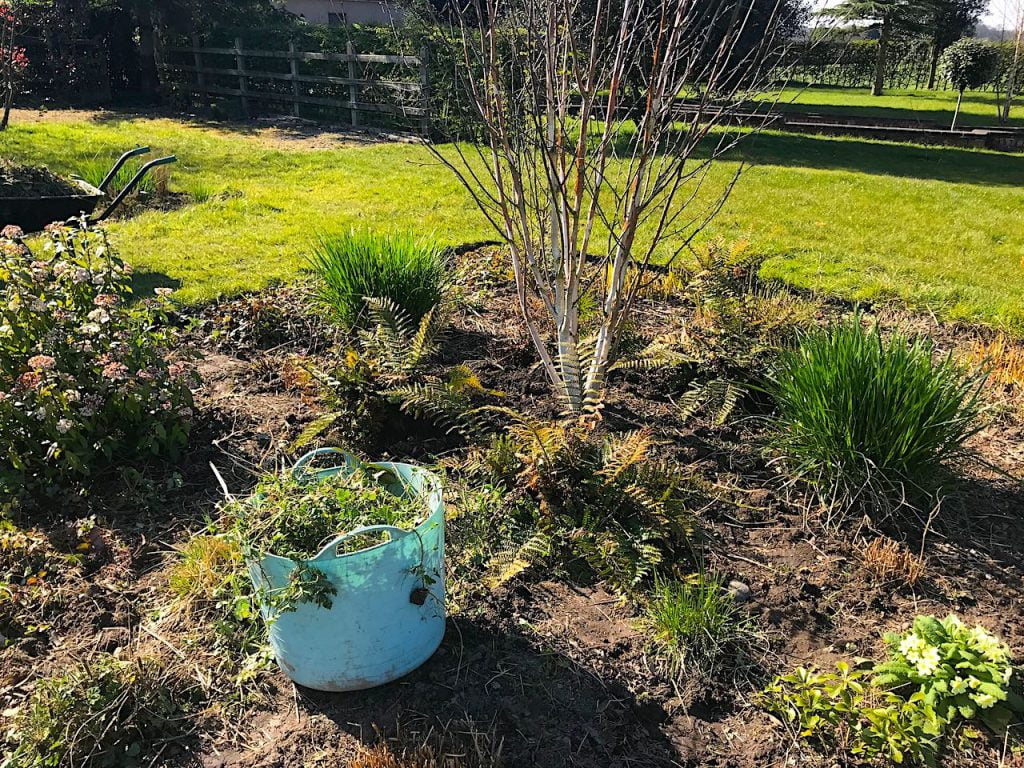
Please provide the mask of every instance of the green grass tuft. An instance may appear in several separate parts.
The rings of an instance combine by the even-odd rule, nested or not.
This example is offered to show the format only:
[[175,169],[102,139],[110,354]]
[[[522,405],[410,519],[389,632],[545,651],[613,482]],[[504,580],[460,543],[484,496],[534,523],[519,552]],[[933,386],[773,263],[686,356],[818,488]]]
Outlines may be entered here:
[[435,242],[406,233],[383,234],[367,230],[352,229],[347,232],[321,236],[316,245],[311,260],[312,268],[318,279],[318,295],[323,303],[339,322],[347,326],[359,325],[367,316],[366,299],[371,298],[388,300],[399,306],[413,323],[417,323],[441,301],[448,278],[446,250]]
[[767,385],[779,408],[775,446],[792,473],[812,484],[825,504],[840,513],[859,501],[867,502],[869,514],[887,513],[901,503],[921,501],[939,490],[942,462],[964,454],[964,442],[979,429],[979,392],[984,377],[966,372],[950,356],[936,357],[930,340],[895,335],[884,340],[876,327],[866,331],[858,315],[830,329],[817,330],[804,337],[798,348],[784,352]]
[[733,597],[725,590],[717,577],[700,572],[689,581],[658,581],[644,609],[641,627],[652,634],[651,641],[656,654],[663,660],[672,676],[710,680],[728,666],[735,672],[750,663],[752,650],[757,644],[757,633],[750,619],[745,616]]

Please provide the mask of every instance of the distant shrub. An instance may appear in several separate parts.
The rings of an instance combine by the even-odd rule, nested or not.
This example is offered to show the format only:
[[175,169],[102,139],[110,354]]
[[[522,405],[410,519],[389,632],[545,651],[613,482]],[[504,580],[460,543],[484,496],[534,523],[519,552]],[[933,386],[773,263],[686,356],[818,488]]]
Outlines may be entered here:
[[791,472],[814,485],[824,502],[840,510],[864,498],[890,508],[893,501],[936,491],[942,462],[963,454],[963,443],[979,429],[979,392],[984,377],[966,372],[950,356],[934,359],[931,341],[895,335],[885,341],[876,327],[866,331],[857,316],[832,328],[815,331],[805,336],[796,348],[783,352],[766,386],[778,406],[776,446]]
[[312,268],[319,280],[319,296],[325,306],[339,322],[347,326],[357,326],[367,319],[365,300],[370,297],[395,303],[415,325],[443,298],[448,268],[445,249],[436,243],[407,233],[387,234],[353,229],[345,233],[322,236],[315,246],[311,259]]
[[148,456],[172,456],[186,444],[193,405],[186,361],[172,359],[177,336],[167,322],[168,300],[161,296],[131,303],[130,268],[111,251],[102,230],[62,227],[49,230],[37,255],[31,251],[15,228],[6,228],[0,240],[0,501],[24,491],[34,495],[55,493],[119,461]]
[[42,680],[15,717],[7,738],[14,748],[4,765],[8,768],[45,768],[58,765],[93,766],[144,766],[158,743],[165,743],[183,732],[183,688],[169,676],[158,661],[150,659],[123,661],[111,656],[100,656],[95,660],[77,665],[69,671]]

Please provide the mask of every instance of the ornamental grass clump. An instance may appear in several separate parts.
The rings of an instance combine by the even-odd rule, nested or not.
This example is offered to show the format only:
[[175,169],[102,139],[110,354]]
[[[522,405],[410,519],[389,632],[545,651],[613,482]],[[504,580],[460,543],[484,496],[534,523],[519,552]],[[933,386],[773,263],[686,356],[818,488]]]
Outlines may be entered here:
[[842,522],[842,513],[859,502],[872,517],[883,517],[905,503],[915,507],[940,490],[943,462],[965,455],[964,442],[979,430],[980,392],[985,376],[965,371],[951,356],[936,357],[931,341],[896,334],[884,340],[877,327],[864,329],[859,315],[831,328],[807,333],[796,348],[783,352],[766,385],[778,408],[773,446],[789,473],[810,483],[833,514],[831,523]]
[[6,227],[0,235],[0,506],[17,496],[29,498],[58,494],[118,463],[149,457],[173,457],[186,445],[194,406],[190,388],[195,381],[186,356],[177,346],[177,333],[167,320],[171,307],[162,288],[155,297],[133,302],[131,294],[131,268],[112,252],[103,231],[83,225],[50,227],[40,245],[30,248],[16,227]]
[[436,242],[407,233],[384,234],[365,230],[352,229],[346,232],[321,236],[315,246],[310,260],[312,269],[318,280],[318,295],[325,308],[338,322],[347,327],[360,326],[367,320],[366,299],[370,298],[389,301],[398,306],[414,325],[443,299],[448,279],[447,250]]

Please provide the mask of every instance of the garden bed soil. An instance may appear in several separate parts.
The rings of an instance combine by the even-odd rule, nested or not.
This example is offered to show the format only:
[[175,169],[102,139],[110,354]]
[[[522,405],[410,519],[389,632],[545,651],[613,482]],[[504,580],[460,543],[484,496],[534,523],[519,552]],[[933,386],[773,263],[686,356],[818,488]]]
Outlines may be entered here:
[[[673,456],[712,484],[715,492],[698,512],[706,537],[708,566],[750,587],[750,599],[742,605],[764,632],[766,652],[732,681],[718,680],[696,688],[675,682],[651,658],[632,611],[598,584],[574,583],[550,574],[529,573],[473,602],[450,620],[441,649],[421,669],[390,685],[360,693],[328,694],[296,689],[275,672],[276,691],[262,707],[160,754],[160,761],[210,768],[344,766],[379,739],[415,744],[443,735],[449,750],[468,756],[451,766],[491,765],[472,757],[476,744],[501,755],[500,765],[516,768],[639,768],[643,767],[762,768],[820,764],[795,752],[788,736],[753,702],[756,691],[771,675],[803,664],[829,668],[838,658],[881,657],[883,632],[904,629],[916,614],[957,612],[965,621],[982,623],[1010,643],[1016,658],[1024,657],[1024,565],[1022,408],[997,408],[972,445],[991,466],[970,463],[925,537],[907,541],[927,558],[927,574],[914,588],[880,582],[866,571],[852,530],[832,536],[806,522],[800,498],[784,488],[758,448],[761,427],[755,415],[719,427],[701,420],[681,422],[657,372],[632,373],[615,380],[604,416],[610,430],[650,424]],[[308,317],[268,338],[257,334],[221,335],[216,345],[207,336],[224,307],[208,306],[198,312],[197,338],[205,348],[200,426],[187,460],[156,483],[158,503],[146,505],[145,488],[113,490],[92,500],[107,545],[92,567],[75,577],[75,588],[48,629],[3,650],[0,706],[16,706],[36,678],[95,652],[140,643],[173,646],[174,637],[155,640],[144,630],[147,605],[165,589],[171,546],[182,543],[213,514],[220,491],[208,465],[212,460],[236,493],[251,487],[258,471],[277,468],[297,434],[319,411],[315,400],[280,374],[288,354],[322,354],[324,334],[311,336]],[[491,288],[487,300],[460,314],[438,365],[467,361],[486,386],[506,392],[506,405],[540,416],[555,416],[543,372],[535,364],[509,288]],[[882,323],[924,330],[944,349],[964,349],[987,330],[937,324],[929,318],[879,310]],[[457,440],[441,432],[431,442],[394,440],[377,458],[424,460],[430,454],[459,449]],[[1024,756],[985,743],[953,765],[980,768],[1024,766]],[[292,288],[277,292],[286,306],[301,307]],[[278,301],[269,293],[256,301]]]
[[64,197],[84,194],[82,189],[76,184],[53,173],[45,168],[16,164],[0,158],[0,199],[25,198]]

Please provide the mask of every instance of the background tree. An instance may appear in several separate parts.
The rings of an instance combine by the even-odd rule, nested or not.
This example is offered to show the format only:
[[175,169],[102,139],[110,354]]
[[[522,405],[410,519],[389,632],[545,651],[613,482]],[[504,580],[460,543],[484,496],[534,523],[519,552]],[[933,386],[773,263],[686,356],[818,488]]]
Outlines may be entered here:
[[0,130],[4,130],[8,127],[15,92],[27,66],[27,60],[24,49],[15,44],[20,25],[22,9],[19,4],[10,0],[0,0]]
[[[747,34],[758,0],[472,0],[467,13],[455,13],[451,32],[461,50],[455,59],[454,111],[474,115],[470,142],[431,146],[437,158],[453,170],[510,250],[520,310],[545,372],[571,413],[599,407],[615,345],[645,280],[645,270],[656,253],[669,262],[681,253],[723,204],[737,177],[731,176],[710,195],[704,190],[712,163],[750,132],[715,130],[755,92],[764,90],[788,44],[781,1],[765,7],[762,33],[752,39]],[[581,318],[583,304],[597,305],[596,318]]]
[[965,89],[981,87],[993,75],[998,59],[996,49],[990,44],[980,40],[965,38],[954,43],[947,48],[940,59],[940,68],[944,75],[959,92],[950,130],[955,130],[962,99]]
[[943,51],[950,45],[963,37],[972,33],[981,15],[988,6],[988,0],[932,0],[924,25],[929,38],[929,68],[927,88],[934,89],[939,59]]
[[932,0],[844,0],[839,4],[822,10],[820,14],[841,20],[859,22],[868,22],[870,27],[878,31],[878,37],[872,95],[881,95],[884,89],[886,66],[888,60],[890,40],[897,33],[920,33],[930,12]]

